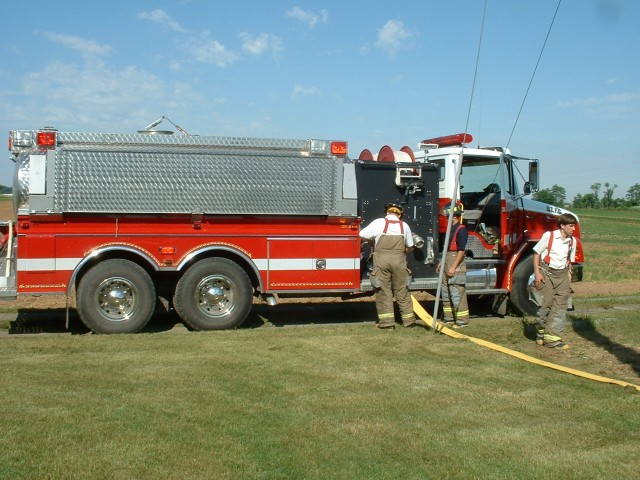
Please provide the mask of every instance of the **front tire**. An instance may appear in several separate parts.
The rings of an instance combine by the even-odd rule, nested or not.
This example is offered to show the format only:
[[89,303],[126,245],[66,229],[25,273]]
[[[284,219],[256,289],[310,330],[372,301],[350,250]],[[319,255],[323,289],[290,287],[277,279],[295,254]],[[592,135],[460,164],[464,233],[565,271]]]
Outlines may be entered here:
[[77,293],[77,308],[81,319],[86,326],[96,333],[112,334],[117,333],[133,333],[142,329],[149,321],[155,310],[156,298],[154,285],[148,273],[141,267],[135,263],[124,259],[111,259],[99,263],[92,267],[80,280]]
[[224,258],[209,258],[200,261],[189,268],[177,284],[174,299],[174,307],[184,322],[197,330],[217,330],[234,328],[240,325],[247,317],[251,308],[252,300],[252,288],[250,280],[246,273],[239,265],[232,261]]
[[533,274],[534,270],[533,265],[533,254],[521,260],[514,270],[512,289],[510,295],[510,301],[515,310],[522,315],[529,316],[533,316],[537,313],[539,306],[530,299],[528,287],[530,278]]

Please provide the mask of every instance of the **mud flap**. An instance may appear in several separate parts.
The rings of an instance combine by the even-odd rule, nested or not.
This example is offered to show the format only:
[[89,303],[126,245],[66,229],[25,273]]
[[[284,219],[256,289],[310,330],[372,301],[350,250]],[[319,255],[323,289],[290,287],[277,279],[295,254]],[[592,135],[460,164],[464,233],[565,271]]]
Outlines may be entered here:
[[508,298],[507,294],[500,293],[495,295],[494,295],[492,303],[492,311],[499,315],[504,316],[507,312]]

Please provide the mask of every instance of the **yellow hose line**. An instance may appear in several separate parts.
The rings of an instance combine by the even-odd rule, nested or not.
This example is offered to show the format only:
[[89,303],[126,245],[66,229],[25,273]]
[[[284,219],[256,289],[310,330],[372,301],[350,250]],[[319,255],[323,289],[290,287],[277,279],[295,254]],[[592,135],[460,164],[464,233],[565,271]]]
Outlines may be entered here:
[[[474,343],[491,349],[523,360],[538,365],[546,367],[581,377],[596,381],[634,388],[640,392],[640,386],[631,383],[596,375],[566,367],[542,360],[501,346],[488,341],[462,334],[445,326],[442,322],[436,320],[436,331],[457,339],[467,339]],[[433,325],[433,317],[429,315],[416,299],[412,295],[413,306],[415,313],[424,321],[429,325]]]

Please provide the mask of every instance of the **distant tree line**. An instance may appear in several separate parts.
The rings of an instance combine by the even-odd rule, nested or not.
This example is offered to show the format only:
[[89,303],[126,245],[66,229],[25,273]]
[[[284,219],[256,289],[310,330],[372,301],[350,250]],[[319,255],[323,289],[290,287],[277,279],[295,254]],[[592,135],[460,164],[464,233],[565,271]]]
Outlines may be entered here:
[[[614,198],[614,193],[618,185],[605,182],[604,184],[600,183],[595,183],[590,186],[591,193],[577,194],[569,206],[575,208],[592,208],[596,209],[603,208],[627,208],[640,206],[640,183],[636,183],[629,188],[624,198]],[[554,184],[551,188],[538,191],[533,195],[533,199],[561,207],[567,206],[566,197],[566,190],[562,187]]]
[[0,185],[0,194],[10,194],[12,193],[12,189],[13,188],[2,185]]

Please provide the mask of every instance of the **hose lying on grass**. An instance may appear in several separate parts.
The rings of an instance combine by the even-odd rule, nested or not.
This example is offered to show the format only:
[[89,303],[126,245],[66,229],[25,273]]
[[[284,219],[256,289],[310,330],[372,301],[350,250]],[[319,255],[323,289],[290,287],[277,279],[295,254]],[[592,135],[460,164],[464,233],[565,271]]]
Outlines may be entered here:
[[[441,321],[435,321],[436,331],[457,339],[465,339],[482,346],[523,360],[531,363],[560,371],[599,382],[614,384],[626,387],[632,387],[640,392],[640,386],[627,382],[592,374],[545,361],[536,358],[501,346],[488,341],[469,336],[458,332],[445,326]],[[412,295],[412,299],[414,311],[423,321],[430,325],[434,324],[433,319]]]

